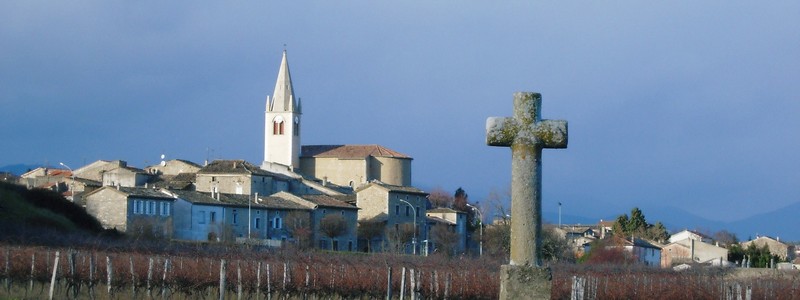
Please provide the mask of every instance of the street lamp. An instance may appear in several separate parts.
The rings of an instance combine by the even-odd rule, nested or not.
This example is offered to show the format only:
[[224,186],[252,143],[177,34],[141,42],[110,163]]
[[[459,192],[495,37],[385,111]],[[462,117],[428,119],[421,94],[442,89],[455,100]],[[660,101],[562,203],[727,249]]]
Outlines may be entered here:
[[473,206],[472,205],[472,210],[478,213],[480,220],[479,219],[480,223],[479,225],[480,227],[480,232],[479,251],[479,256],[483,257],[482,256],[482,246],[483,242],[482,238],[483,232],[483,220],[482,213],[477,207]]
[[64,167],[65,167],[70,171],[71,175],[71,185],[69,191],[70,189],[71,195],[71,199],[74,203],[75,198],[74,183],[75,179],[75,175],[72,169],[68,166],[62,162],[59,163],[59,164]]
[[417,211],[415,207],[412,204],[405,200],[401,199],[398,198],[398,200],[407,204],[411,207],[414,213],[414,233],[412,241],[413,250],[413,254],[416,255],[416,249],[417,221],[416,222]]

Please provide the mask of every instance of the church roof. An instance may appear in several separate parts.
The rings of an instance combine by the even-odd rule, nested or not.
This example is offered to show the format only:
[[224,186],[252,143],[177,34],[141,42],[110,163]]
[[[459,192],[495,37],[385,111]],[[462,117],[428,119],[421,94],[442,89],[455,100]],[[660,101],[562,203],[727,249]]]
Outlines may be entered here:
[[299,101],[295,99],[288,63],[287,54],[284,49],[281,63],[278,74],[275,87],[272,98],[267,101],[267,111],[300,111]]
[[371,145],[310,145],[302,146],[301,151],[301,157],[329,157],[345,159],[362,159],[370,156],[377,157],[388,157],[406,159],[411,159],[411,157],[377,144],[373,144]]

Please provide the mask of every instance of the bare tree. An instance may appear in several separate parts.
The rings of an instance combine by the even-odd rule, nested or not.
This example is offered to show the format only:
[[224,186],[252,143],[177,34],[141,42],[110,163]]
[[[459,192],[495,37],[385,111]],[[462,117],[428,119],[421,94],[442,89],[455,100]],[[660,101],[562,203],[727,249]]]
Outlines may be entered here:
[[311,236],[310,213],[303,211],[291,211],[286,216],[285,221],[286,229],[295,240],[296,243],[299,248],[304,249],[311,246]]
[[331,239],[339,236],[345,233],[348,229],[348,225],[346,219],[342,215],[336,214],[328,214],[320,220],[320,231],[326,236]]
[[734,244],[738,243],[738,238],[735,233],[732,233],[728,231],[723,229],[713,234],[713,237],[714,241],[718,242],[721,246],[727,247]]
[[386,229],[386,239],[389,244],[390,248],[397,252],[401,252],[405,249],[405,245],[411,242],[415,232],[414,224],[410,223],[404,223],[394,227],[390,227]]
[[365,240],[367,248],[366,249],[367,252],[372,252],[371,245],[374,238],[380,237],[384,232],[385,223],[378,221],[362,220],[364,221],[359,221],[358,230],[358,238],[361,240]]
[[455,246],[459,239],[459,235],[453,230],[448,226],[444,224],[436,224],[431,230],[431,238],[439,250],[449,256],[455,255]]
[[449,193],[445,191],[440,187],[436,187],[429,193],[428,199],[431,203],[433,207],[444,207],[448,208],[452,207],[453,201],[453,197]]

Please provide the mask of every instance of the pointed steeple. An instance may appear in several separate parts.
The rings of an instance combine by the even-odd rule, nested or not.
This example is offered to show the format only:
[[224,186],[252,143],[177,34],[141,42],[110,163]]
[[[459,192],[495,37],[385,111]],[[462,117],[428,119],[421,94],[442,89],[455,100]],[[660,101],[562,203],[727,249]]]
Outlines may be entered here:
[[275,87],[272,98],[267,100],[267,111],[276,111],[274,112],[283,111],[299,111],[299,101],[295,99],[288,63],[286,50],[284,49],[281,64],[279,70]]

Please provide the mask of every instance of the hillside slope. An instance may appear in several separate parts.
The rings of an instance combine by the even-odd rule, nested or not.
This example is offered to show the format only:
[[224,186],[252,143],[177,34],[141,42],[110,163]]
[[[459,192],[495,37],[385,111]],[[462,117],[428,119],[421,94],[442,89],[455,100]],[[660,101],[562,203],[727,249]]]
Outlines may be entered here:
[[39,230],[44,231],[53,231],[65,233],[80,232],[94,234],[102,232],[103,228],[97,220],[82,208],[67,200],[59,194],[51,191],[37,189],[29,190],[24,187],[0,182],[0,230],[4,237],[12,237],[24,234],[30,234]]

